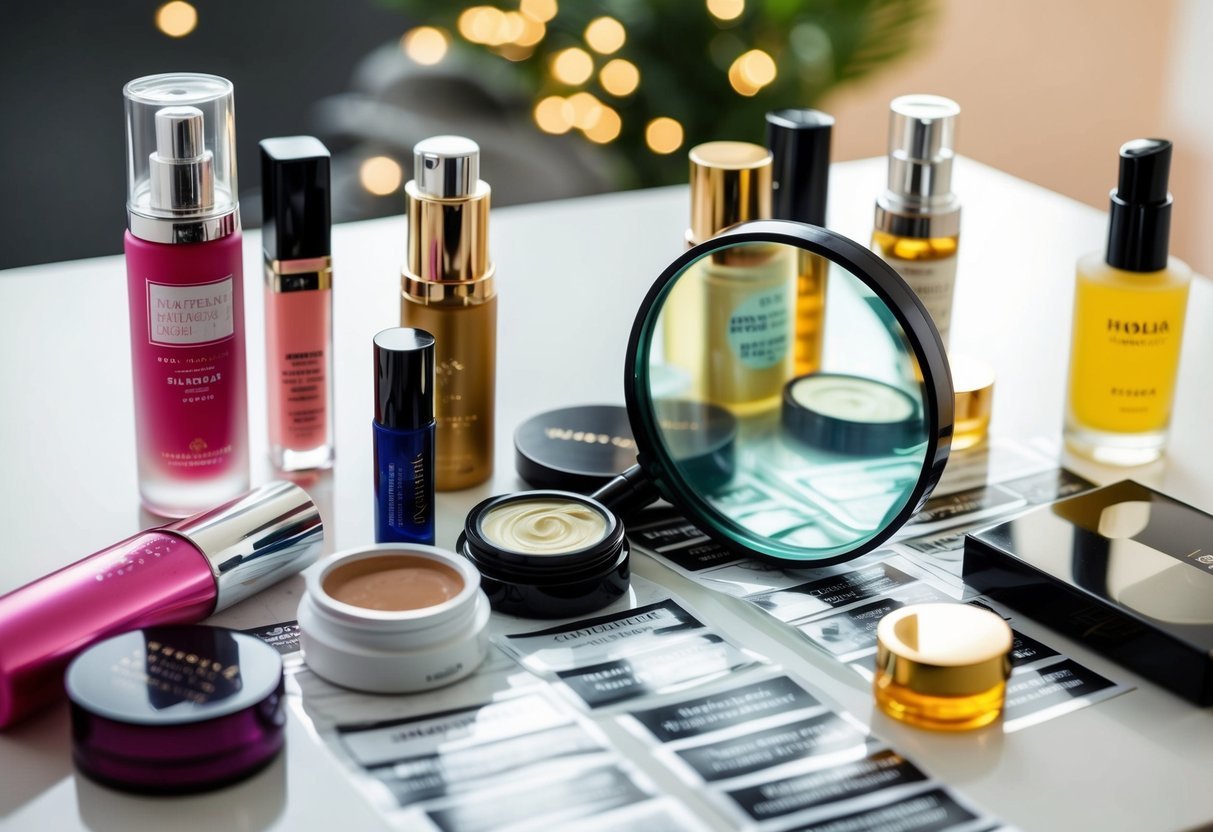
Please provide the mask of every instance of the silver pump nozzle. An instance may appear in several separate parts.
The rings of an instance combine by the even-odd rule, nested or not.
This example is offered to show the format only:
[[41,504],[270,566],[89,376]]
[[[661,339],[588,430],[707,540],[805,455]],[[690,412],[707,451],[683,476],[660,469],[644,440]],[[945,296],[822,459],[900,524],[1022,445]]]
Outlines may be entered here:
[[197,211],[210,209],[214,203],[214,176],[212,166],[213,153],[204,147],[202,110],[191,106],[163,107],[155,113],[156,151],[150,155],[150,192],[151,208],[178,211]]
[[475,141],[459,136],[443,135],[425,139],[414,146],[414,181],[419,192],[424,195],[442,199],[448,199],[468,197],[474,194],[479,178],[479,148]]
[[948,208],[955,198],[951,191],[951,175],[954,156],[956,121],[960,111],[959,105],[950,99],[932,95],[907,95],[894,99],[890,106],[888,189],[892,201],[929,208]]

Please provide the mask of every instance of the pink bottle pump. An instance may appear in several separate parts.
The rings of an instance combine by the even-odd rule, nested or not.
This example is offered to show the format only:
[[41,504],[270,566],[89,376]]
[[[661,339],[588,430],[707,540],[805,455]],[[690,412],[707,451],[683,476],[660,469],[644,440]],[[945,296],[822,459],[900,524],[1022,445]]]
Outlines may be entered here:
[[227,79],[197,74],[163,74],[136,79],[124,87],[126,106],[129,229],[125,234],[140,496],[148,510],[170,517],[185,516],[235,496],[249,484],[241,239],[236,191],[233,88]]

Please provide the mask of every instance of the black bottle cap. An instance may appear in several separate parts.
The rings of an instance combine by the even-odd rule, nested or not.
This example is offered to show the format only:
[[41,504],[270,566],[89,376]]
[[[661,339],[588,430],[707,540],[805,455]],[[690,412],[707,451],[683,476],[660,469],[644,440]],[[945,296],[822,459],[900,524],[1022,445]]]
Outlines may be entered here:
[[1172,198],[1167,190],[1173,145],[1168,140],[1147,138],[1129,141],[1120,148],[1120,165],[1118,187],[1112,193],[1106,261],[1111,266],[1128,271],[1149,272],[1161,270],[1167,266]]
[[401,430],[416,430],[434,422],[434,350],[435,338],[424,330],[409,328],[392,328],[379,332],[374,338],[375,392],[375,421],[386,427]]
[[773,156],[773,183],[772,218],[825,226],[828,189],[829,165],[831,135],[834,118],[826,113],[811,109],[785,108],[766,113],[766,143]]
[[263,250],[268,261],[278,261],[326,257],[331,255],[330,158],[329,150],[317,139],[308,135],[267,139],[260,142],[261,156],[263,220],[262,229]]

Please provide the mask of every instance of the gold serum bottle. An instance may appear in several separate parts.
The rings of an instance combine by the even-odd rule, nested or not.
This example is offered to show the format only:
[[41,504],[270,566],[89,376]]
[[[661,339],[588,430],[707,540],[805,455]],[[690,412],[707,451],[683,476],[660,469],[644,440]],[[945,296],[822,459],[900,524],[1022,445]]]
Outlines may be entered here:
[[[767,244],[748,243],[718,251],[694,263],[667,298],[664,332],[667,361],[690,375],[689,393],[743,415],[777,407],[783,384],[792,374],[796,262],[789,248]],[[696,245],[741,222],[771,218],[771,154],[763,147],[751,143],[720,141],[698,145],[690,150],[692,210],[687,244]]]
[[1172,200],[1167,187],[1173,145],[1164,139],[1138,139],[1121,146],[1118,188],[1112,192],[1107,250],[1090,254],[1078,260],[1065,431],[1066,446],[1078,454],[1108,465],[1138,465],[1148,463],[1162,456],[1172,408],[1191,273],[1188,265],[1168,254]]
[[[831,134],[834,120],[829,114],[813,109],[787,108],[766,113],[766,143],[773,156],[772,217],[787,220],[825,227]],[[796,377],[821,369],[826,291],[828,282],[829,260],[803,250],[797,253],[797,281],[794,333],[794,368]]]
[[932,95],[906,95],[891,101],[887,190],[877,199],[872,248],[902,276],[926,307],[944,343],[948,345],[956,274],[960,221],[960,206],[951,184],[956,122],[961,108],[951,99]]
[[479,178],[479,146],[468,138],[439,135],[419,142],[414,149],[414,179],[405,185],[409,229],[407,262],[402,271],[401,326],[425,330],[435,337],[435,393],[436,440],[434,478],[437,491],[453,491],[474,486],[487,480],[493,471],[497,303],[494,277],[495,269],[488,256],[489,185]]

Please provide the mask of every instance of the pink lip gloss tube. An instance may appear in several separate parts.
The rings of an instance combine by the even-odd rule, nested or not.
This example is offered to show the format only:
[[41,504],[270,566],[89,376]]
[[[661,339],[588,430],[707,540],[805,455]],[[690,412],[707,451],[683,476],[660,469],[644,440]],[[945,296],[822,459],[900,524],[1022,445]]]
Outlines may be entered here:
[[177,73],[138,78],[124,87],[127,126],[128,230],[125,236],[140,497],[150,511],[165,516],[184,517],[243,492],[249,483],[241,237],[236,193],[233,90],[230,82],[217,76]]
[[265,260],[265,291],[268,431],[271,461],[282,472],[331,467],[334,462],[330,173],[330,153],[318,139],[308,136],[270,138],[260,142],[263,216],[262,241]]
[[0,598],[0,729],[63,697],[63,672],[72,658],[91,644],[119,633],[152,625],[194,623],[233,605],[310,564],[322,549],[323,527],[319,511],[305,491],[291,483],[276,480],[206,512],[134,535]]

